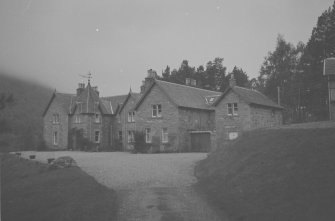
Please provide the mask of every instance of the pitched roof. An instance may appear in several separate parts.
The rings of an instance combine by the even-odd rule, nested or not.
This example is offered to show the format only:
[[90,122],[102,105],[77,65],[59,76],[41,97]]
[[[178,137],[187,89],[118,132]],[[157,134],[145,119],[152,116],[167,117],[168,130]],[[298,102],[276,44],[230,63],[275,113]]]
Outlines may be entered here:
[[43,117],[45,115],[51,104],[54,100],[58,103],[59,103],[61,108],[67,113],[69,113],[71,109],[71,105],[73,102],[75,98],[75,96],[74,94],[70,94],[54,92],[46,108],[43,113]]
[[254,104],[263,106],[268,107],[276,108],[279,109],[283,109],[283,107],[274,102],[263,94],[255,90],[253,90],[237,86],[233,86],[235,87],[229,87],[222,95],[219,99],[218,98],[214,104],[215,107],[223,98],[224,98],[229,91],[233,91],[236,94],[244,101],[250,104]]
[[214,109],[211,102],[220,96],[221,92],[212,91],[193,87],[159,80],[155,80],[155,81],[151,86],[140,99],[135,106],[135,110],[138,108],[147,95],[155,85],[169,98],[172,103],[179,107],[195,108],[196,109],[212,110]]
[[[119,110],[118,108],[118,112],[121,112],[124,107],[127,103],[130,97],[133,97],[135,100],[135,107],[136,105],[136,104],[140,99],[142,95],[143,94],[135,93],[130,91],[127,96],[123,103],[121,104]],[[134,108],[133,106],[132,108]]]
[[106,97],[101,98],[101,100],[104,106],[108,105],[110,110],[112,114],[116,114],[118,110],[118,109],[123,103],[126,99],[128,95],[127,93],[126,95],[122,95]]
[[335,75],[335,58],[327,58],[326,60],[325,58],[324,65],[324,75]]

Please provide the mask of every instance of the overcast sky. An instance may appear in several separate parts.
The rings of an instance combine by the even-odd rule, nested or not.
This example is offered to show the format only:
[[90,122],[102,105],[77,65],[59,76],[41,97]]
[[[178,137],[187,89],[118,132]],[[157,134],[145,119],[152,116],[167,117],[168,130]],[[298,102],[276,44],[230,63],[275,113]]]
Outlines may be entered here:
[[139,91],[140,84],[146,75],[146,71],[151,68],[159,73],[168,65],[172,68],[178,68],[183,60],[187,59],[191,66],[203,65],[217,57],[224,57],[224,65],[231,71],[235,65],[245,70],[250,77],[256,77],[267,52],[274,50],[278,33],[283,34],[286,40],[295,44],[301,40],[306,43],[321,13],[333,4],[333,0],[194,0],[142,0],[0,0],[0,69],[47,84],[58,91],[73,93],[81,79],[79,74],[87,74],[90,70],[93,75],[92,84],[97,85],[102,95],[115,95],[128,93],[130,85],[134,91]]

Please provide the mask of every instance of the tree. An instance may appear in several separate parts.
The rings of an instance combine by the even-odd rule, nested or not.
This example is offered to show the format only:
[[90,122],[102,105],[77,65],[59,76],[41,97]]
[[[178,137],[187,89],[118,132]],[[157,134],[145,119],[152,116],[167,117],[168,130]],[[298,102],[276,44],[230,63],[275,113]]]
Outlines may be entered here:
[[2,93],[0,95],[0,110],[4,109],[5,108],[9,105],[13,104],[14,103],[14,99],[12,94],[6,95],[8,94]]
[[170,69],[170,68],[168,65],[162,73],[162,80],[169,81],[171,76]]
[[248,75],[242,69],[235,66],[234,66],[233,70],[226,76],[226,82],[229,82],[229,80],[231,77],[232,74],[236,80],[236,85],[242,87],[250,87],[250,83],[248,79]]

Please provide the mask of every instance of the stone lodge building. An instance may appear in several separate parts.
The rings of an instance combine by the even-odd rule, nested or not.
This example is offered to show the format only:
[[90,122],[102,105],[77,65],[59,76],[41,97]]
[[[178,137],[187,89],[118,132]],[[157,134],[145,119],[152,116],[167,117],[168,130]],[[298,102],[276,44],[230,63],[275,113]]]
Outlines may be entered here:
[[[79,149],[80,145],[77,132],[80,131],[83,137],[94,143],[101,150],[113,150],[132,151],[135,131],[142,131],[145,135],[145,140],[152,152],[174,152],[209,151],[227,141],[235,139],[244,131],[258,128],[271,127],[282,124],[282,107],[272,101],[264,95],[257,91],[235,86],[235,79],[230,79],[230,86],[224,93],[220,92],[201,89],[193,86],[176,84],[155,79],[155,76],[148,76],[143,83],[140,94],[131,91],[126,95],[106,97],[100,97],[97,87],[92,87],[89,81],[87,85],[79,84],[76,94],[67,94],[55,92],[52,96],[43,114],[44,118],[44,139],[50,149]],[[188,79],[188,83],[193,82]]]

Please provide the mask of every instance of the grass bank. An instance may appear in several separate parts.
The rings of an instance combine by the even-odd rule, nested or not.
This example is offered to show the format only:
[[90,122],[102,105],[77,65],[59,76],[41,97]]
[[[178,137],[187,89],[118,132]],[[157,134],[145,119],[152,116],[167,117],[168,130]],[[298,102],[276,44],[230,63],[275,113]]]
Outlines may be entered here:
[[93,221],[115,220],[117,210],[116,195],[114,191],[97,183],[94,179],[83,172],[80,168],[76,167],[54,170],[48,170],[47,165],[18,158],[12,155],[6,154],[1,156],[1,198],[2,219],[8,221],[13,220],[17,221],[22,220],[47,221]]
[[224,211],[233,220],[320,220],[334,220],[335,214],[335,128],[326,128],[324,129],[291,129],[261,130],[246,133],[234,143],[229,146],[224,147],[211,154],[197,165],[196,171],[199,181],[196,188],[207,197],[210,203],[220,211]]

